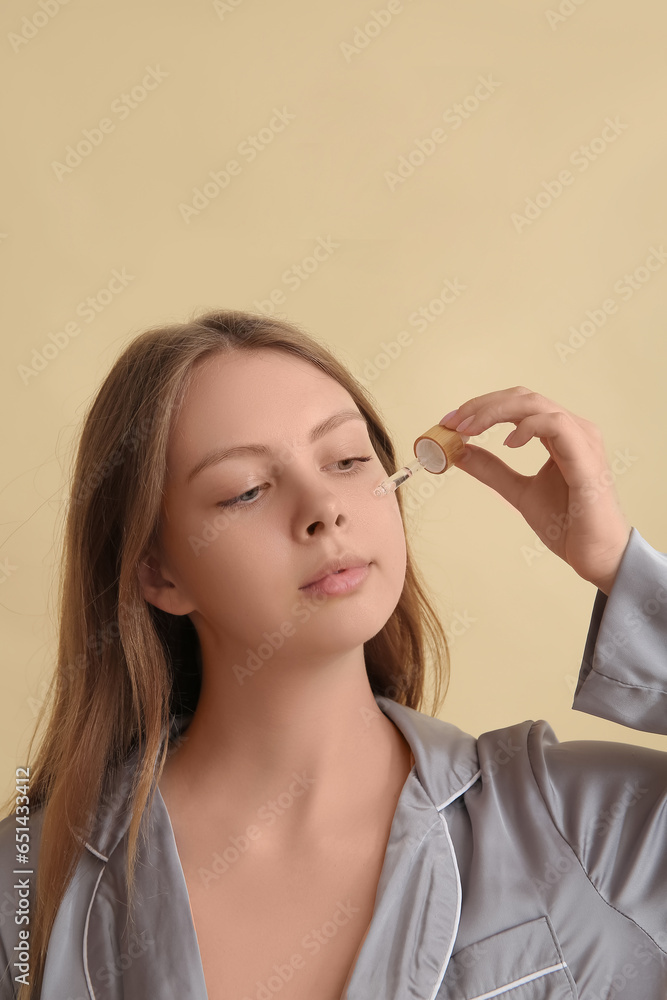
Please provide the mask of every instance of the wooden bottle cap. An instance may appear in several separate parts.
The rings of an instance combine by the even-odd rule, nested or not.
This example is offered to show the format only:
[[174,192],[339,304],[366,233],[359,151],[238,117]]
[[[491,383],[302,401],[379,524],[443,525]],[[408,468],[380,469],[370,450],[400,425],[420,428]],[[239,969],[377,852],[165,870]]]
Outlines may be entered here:
[[462,457],[468,437],[448,428],[440,424],[436,424],[414,441],[414,451],[415,455],[429,472],[437,474],[443,473]]

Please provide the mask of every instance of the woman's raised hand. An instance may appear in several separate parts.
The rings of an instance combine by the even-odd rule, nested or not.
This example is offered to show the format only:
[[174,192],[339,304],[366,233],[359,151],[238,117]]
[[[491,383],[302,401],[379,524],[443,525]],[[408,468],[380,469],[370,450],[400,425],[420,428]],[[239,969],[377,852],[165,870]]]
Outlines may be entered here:
[[476,445],[466,444],[466,454],[455,465],[495,490],[516,508],[546,546],[572,566],[576,573],[608,595],[631,533],[631,526],[620,507],[600,430],[594,423],[576,415],[552,400],[522,386],[518,386],[470,398],[450,416],[439,421],[442,425],[471,436],[481,434],[497,423],[510,422],[517,426],[503,443],[510,447],[520,447],[537,436],[549,453],[549,458],[534,476],[525,476],[512,469],[493,453]]

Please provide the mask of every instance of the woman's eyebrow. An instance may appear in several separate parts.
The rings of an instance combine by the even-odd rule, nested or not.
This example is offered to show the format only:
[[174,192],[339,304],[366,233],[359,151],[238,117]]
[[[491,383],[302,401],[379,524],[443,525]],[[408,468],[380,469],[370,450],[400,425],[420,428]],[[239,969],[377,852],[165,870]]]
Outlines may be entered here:
[[[273,454],[272,449],[263,444],[244,444],[226,448],[218,447],[213,449],[204,455],[189,472],[186,479],[186,484],[190,483],[199,473],[210,466],[241,455],[248,454],[263,456],[269,456]],[[366,425],[366,419],[359,410],[347,408],[336,412],[312,428],[309,435],[309,443],[313,443],[344,422],[352,419],[361,421]]]

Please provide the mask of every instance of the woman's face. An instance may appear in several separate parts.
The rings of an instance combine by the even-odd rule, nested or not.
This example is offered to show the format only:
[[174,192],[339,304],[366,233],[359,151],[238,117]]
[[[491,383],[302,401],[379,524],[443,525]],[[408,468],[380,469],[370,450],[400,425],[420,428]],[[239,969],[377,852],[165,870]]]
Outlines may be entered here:
[[[143,590],[147,600],[174,614],[189,614],[205,647],[230,656],[242,667],[251,652],[272,639],[282,658],[341,653],[363,644],[381,629],[397,605],[405,582],[406,556],[404,530],[395,495],[377,498],[372,489],[387,476],[372,446],[364,418],[343,420],[311,442],[311,430],[343,409],[360,413],[348,391],[314,365],[278,350],[263,349],[252,354],[244,352],[216,356],[199,363],[171,431],[160,538],[162,575],[174,585],[161,591]],[[369,564],[365,579],[357,588],[336,597],[300,589],[316,577],[323,562],[339,557]],[[265,446],[270,454],[243,453],[204,465],[203,460],[214,451],[250,444]]]

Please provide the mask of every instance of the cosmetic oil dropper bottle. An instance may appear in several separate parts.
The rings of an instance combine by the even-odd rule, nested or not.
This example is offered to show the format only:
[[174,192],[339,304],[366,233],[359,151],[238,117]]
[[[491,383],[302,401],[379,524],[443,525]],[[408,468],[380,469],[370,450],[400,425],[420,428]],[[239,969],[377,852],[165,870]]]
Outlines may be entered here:
[[377,496],[383,496],[391,493],[421,468],[435,474],[443,473],[462,457],[469,435],[460,434],[437,423],[414,441],[414,451],[416,459],[400,469],[377,486],[372,492]]

